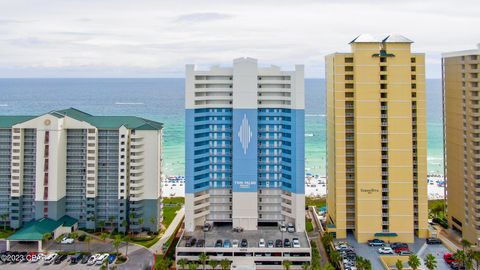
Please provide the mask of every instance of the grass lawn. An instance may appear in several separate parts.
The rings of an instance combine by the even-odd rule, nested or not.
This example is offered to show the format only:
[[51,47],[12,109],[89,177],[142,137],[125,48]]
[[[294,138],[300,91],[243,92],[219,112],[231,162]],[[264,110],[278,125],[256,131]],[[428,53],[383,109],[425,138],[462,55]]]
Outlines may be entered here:
[[163,198],[163,204],[184,204],[185,198],[183,197],[170,197],[166,198]]
[[313,231],[313,225],[311,221],[312,220],[306,219],[305,223],[306,227],[306,231],[309,232]]
[[305,202],[307,206],[314,206],[317,208],[318,208],[326,206],[326,198],[324,197],[310,196],[306,196]]
[[159,233],[158,235],[152,237],[151,239],[147,240],[145,240],[149,238],[142,239],[137,240],[136,241],[134,237],[131,241],[131,242],[145,247],[148,248],[155,244],[161,237],[164,234]]
[[182,204],[184,204],[184,198],[182,197],[174,197],[170,198],[164,198],[163,201],[163,219],[162,223],[166,229],[170,225],[176,215],[176,212],[180,209]]
[[0,231],[0,239],[6,238],[13,234],[14,232],[14,231],[9,229],[3,230],[3,227]]

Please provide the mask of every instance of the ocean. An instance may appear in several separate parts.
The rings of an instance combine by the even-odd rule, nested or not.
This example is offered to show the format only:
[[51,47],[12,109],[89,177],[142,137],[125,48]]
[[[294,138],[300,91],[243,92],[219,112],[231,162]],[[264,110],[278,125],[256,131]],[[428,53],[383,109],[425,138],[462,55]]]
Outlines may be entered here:
[[[184,175],[184,79],[173,78],[131,79],[101,79],[97,78],[87,79],[38,79],[0,79],[0,115],[33,115],[42,114],[54,110],[73,107],[95,115],[133,115],[151,119],[164,123],[164,170],[167,175]],[[326,152],[325,83],[323,79],[306,79],[305,83],[306,101],[305,133],[306,151],[306,170],[314,174],[325,175],[326,163]],[[427,80],[427,117],[428,139],[428,172],[443,174],[443,144],[441,80]]]

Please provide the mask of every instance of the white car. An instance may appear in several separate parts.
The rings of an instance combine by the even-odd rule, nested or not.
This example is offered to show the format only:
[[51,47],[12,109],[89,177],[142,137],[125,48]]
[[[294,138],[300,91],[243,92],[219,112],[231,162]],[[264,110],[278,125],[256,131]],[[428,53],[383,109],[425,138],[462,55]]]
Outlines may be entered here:
[[281,224],[279,228],[281,232],[286,232],[287,230],[287,226],[286,228],[285,224]]
[[99,254],[95,254],[93,255],[88,259],[87,264],[88,265],[94,265],[96,262],[99,256],[102,256]]
[[46,264],[47,265],[52,263],[58,255],[57,253],[52,253],[48,255],[47,255],[44,260],[44,264]]
[[232,247],[234,248],[238,248],[239,246],[239,241],[237,239],[233,239],[232,242]]
[[300,243],[298,238],[293,238],[292,241],[292,246],[295,248],[300,248]]
[[69,238],[65,237],[61,240],[61,244],[70,244],[74,243],[74,239],[73,238]]
[[105,253],[101,255],[97,258],[96,263],[96,265],[101,265],[107,258],[108,260],[109,254],[107,253]]
[[394,252],[392,248],[390,247],[382,247],[378,249],[378,253],[383,254],[394,254]]
[[291,233],[295,232],[295,226],[294,228],[293,224],[289,223],[287,227],[287,230],[290,234]]
[[259,240],[258,246],[262,248],[265,248],[266,246],[265,240],[262,238]]

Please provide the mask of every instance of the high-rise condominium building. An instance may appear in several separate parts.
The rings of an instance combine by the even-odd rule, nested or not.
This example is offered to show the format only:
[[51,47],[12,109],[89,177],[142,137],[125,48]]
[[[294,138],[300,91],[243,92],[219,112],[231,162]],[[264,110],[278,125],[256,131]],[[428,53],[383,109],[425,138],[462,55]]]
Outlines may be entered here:
[[248,230],[255,230],[263,224],[293,223],[298,231],[303,231],[305,218],[304,201],[304,73],[303,66],[296,66],[295,71],[283,71],[276,67],[259,68],[256,59],[246,58],[235,59],[232,67],[213,67],[208,70],[196,70],[193,65],[187,65],[185,94],[186,110],[186,200],[185,227],[186,231],[193,231],[196,226],[203,226],[205,222],[212,223],[225,223]]
[[92,229],[104,223],[104,227],[124,231],[128,228],[134,232],[143,229],[158,230],[161,224],[161,204],[162,124],[141,118],[128,116],[94,116],[75,109],[54,111],[38,116],[0,116],[0,215],[7,215],[7,219],[1,221],[14,228],[18,228],[30,221],[48,217],[56,221],[66,215],[78,219],[78,227]]
[[480,44],[478,49],[446,53],[443,56],[444,129],[445,161],[445,173],[447,180],[447,206],[448,222],[452,228],[460,233],[462,237],[478,245],[480,236],[480,128],[480,76]]
[[427,232],[426,147],[424,54],[411,53],[411,41],[403,36],[393,35],[378,39],[368,35],[360,35],[350,43],[352,51],[348,53],[336,53],[326,57],[327,102],[327,178],[328,230],[336,234],[336,238],[344,238],[352,232],[360,243],[373,238],[380,238],[390,241],[414,242],[414,235],[425,237]]

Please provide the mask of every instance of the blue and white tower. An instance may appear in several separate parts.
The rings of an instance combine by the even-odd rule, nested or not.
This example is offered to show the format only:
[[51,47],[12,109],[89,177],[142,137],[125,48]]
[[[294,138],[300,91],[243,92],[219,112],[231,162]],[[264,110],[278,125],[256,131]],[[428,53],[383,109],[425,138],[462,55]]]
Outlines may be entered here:
[[187,231],[192,231],[206,222],[228,224],[248,230],[256,230],[259,225],[271,225],[281,223],[293,223],[298,231],[304,231],[304,69],[302,65],[297,65],[294,71],[283,71],[274,66],[265,68],[258,67],[257,60],[250,58],[235,59],[232,67],[213,67],[208,70],[196,70],[193,65],[186,65],[185,103],[186,107],[186,204],[185,227]]

